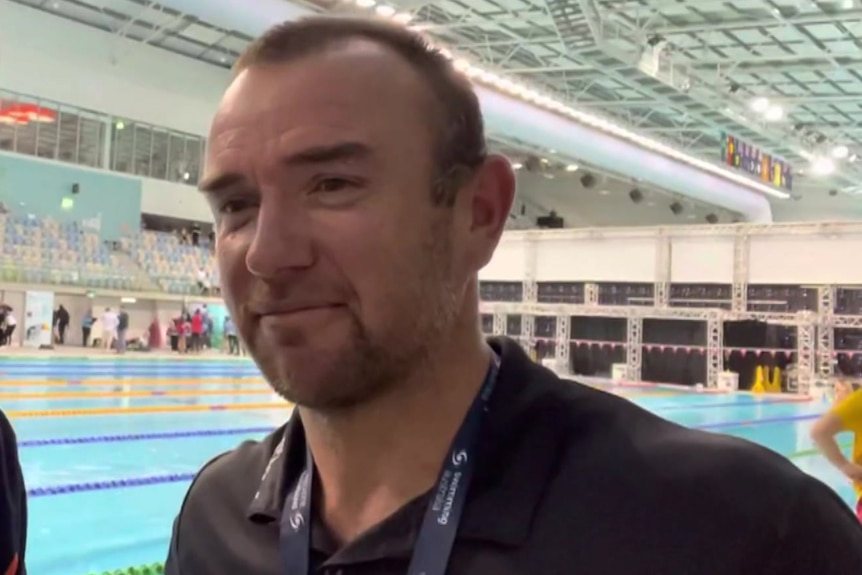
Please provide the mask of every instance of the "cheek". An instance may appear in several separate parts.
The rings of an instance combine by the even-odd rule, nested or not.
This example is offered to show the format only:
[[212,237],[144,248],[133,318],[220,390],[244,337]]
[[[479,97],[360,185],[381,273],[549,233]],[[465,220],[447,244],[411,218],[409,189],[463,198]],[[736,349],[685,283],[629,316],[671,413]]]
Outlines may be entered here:
[[222,294],[228,308],[238,324],[243,320],[239,315],[238,304],[246,299],[252,284],[252,279],[245,263],[246,250],[234,238],[223,238],[219,240],[216,260],[221,280]]

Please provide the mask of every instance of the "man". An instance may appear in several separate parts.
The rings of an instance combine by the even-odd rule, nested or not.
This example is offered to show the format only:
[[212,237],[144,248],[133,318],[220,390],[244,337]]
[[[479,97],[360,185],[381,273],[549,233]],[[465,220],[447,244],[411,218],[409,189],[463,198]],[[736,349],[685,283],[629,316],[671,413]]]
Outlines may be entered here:
[[117,315],[116,344],[116,350],[118,354],[123,354],[126,350],[127,339],[129,326],[129,315],[125,308],[121,306]]
[[612,395],[563,381],[533,362],[513,340],[481,338],[477,271],[489,262],[503,231],[516,189],[513,171],[505,159],[487,152],[478,101],[467,80],[408,30],[380,22],[325,18],[278,25],[253,44],[241,59],[212,125],[203,188],[217,224],[217,257],[225,300],[241,337],[274,390],[299,407],[287,425],[260,442],[248,442],[208,463],[193,482],[176,521],[166,568],[168,574],[494,575],[537,574],[840,575],[862,572],[862,531],[847,507],[830,490],[772,452],[740,440],[680,428]]
[[117,339],[118,333],[119,318],[117,313],[112,311],[110,307],[106,307],[102,315],[101,321],[102,325],[102,347],[106,349],[112,349]]
[[4,575],[25,575],[24,560],[26,541],[27,513],[26,493],[20,464],[18,459],[16,437],[7,417],[0,411],[0,572]]
[[[811,431],[812,438],[822,452],[826,459],[852,481],[857,497],[856,513],[858,519],[862,522],[862,389],[855,389],[849,381],[839,380],[835,386],[835,406],[817,421]],[[854,434],[851,461],[846,457],[835,439],[837,435],[843,432],[850,432]]]

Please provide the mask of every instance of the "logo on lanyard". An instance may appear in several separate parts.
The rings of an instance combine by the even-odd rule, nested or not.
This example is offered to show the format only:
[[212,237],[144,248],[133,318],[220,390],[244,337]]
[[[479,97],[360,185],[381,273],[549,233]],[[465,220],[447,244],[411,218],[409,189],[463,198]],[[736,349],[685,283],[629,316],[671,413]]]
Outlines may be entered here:
[[462,450],[455,452],[452,456],[452,464],[457,467],[458,467],[468,462],[468,455],[467,451],[462,449]]

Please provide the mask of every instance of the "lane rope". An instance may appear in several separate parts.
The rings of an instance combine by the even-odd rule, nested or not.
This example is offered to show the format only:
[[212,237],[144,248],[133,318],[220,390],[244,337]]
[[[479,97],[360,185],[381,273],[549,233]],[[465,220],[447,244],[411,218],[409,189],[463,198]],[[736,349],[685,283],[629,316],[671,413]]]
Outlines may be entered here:
[[76,417],[83,416],[118,415],[195,412],[232,411],[261,410],[289,410],[293,408],[290,404],[270,402],[266,403],[253,403],[191,405],[148,406],[134,407],[115,407],[57,410],[11,410],[6,412],[7,417],[12,418]]
[[66,445],[75,445],[105,443],[138,441],[206,437],[211,437],[265,433],[271,433],[276,427],[249,427],[247,428],[212,429],[133,434],[105,435],[24,440],[17,442],[18,448],[27,448]]
[[178,390],[139,390],[117,391],[83,391],[61,392],[46,392],[36,393],[30,392],[20,393],[0,392],[0,399],[5,400],[64,399],[99,399],[132,397],[136,398],[147,397],[161,397],[165,396],[176,397],[238,396],[251,395],[271,395],[275,393],[272,389],[266,388],[250,389],[235,390],[229,389],[221,390],[217,389],[193,390],[188,389]]
[[192,473],[177,473],[172,474],[125,478],[113,480],[75,483],[33,488],[27,490],[28,497],[40,497],[109,490],[131,488],[192,481],[196,474]]

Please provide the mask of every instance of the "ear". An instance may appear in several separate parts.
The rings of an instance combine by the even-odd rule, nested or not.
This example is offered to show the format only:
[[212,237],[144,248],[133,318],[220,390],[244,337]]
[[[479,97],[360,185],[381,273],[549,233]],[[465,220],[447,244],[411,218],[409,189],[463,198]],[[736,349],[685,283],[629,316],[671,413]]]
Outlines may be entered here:
[[491,259],[496,248],[509,217],[516,190],[516,180],[514,171],[508,159],[500,155],[489,155],[475,174],[473,181],[470,230],[476,247],[477,262],[480,268],[485,266]]

